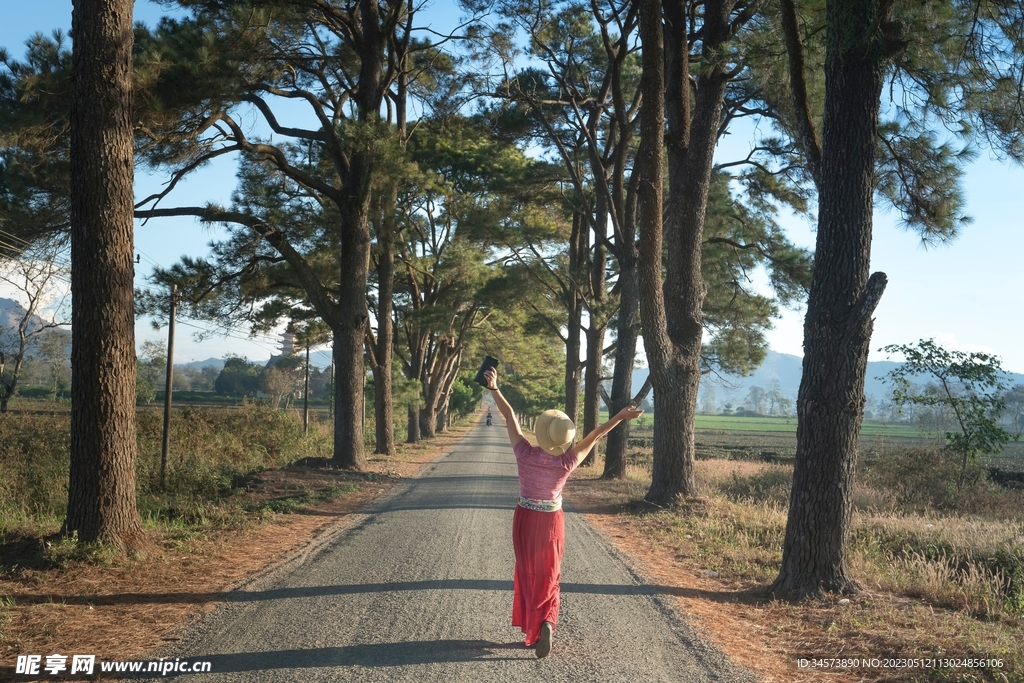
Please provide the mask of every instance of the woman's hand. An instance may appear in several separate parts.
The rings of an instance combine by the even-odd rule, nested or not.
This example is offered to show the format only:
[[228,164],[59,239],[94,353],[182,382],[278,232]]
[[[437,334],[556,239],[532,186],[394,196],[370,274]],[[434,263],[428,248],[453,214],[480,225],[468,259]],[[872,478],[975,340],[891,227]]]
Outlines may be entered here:
[[487,369],[484,374],[484,378],[487,384],[486,388],[490,390],[497,390],[498,388],[496,382],[497,372],[496,368],[492,368]]
[[616,414],[615,418],[621,421],[625,421],[634,419],[642,415],[644,411],[637,408],[631,405],[628,405]]

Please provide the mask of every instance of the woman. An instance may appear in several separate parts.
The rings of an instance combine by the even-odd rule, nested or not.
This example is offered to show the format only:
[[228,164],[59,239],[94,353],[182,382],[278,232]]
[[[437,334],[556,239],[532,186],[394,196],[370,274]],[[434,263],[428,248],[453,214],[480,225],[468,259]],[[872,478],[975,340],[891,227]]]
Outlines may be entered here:
[[629,406],[590,433],[576,446],[571,445],[576,431],[571,420],[562,411],[550,410],[538,417],[536,425],[537,446],[532,446],[523,435],[513,410],[498,388],[496,368],[485,372],[486,385],[504,419],[517,462],[521,494],[513,518],[513,541],[515,556],[513,611],[512,625],[523,629],[526,647],[536,647],[536,656],[541,659],[549,654],[558,617],[560,568],[564,544],[564,518],[561,506],[561,491],[569,475],[587,455],[596,442],[622,421],[636,418],[644,412]]

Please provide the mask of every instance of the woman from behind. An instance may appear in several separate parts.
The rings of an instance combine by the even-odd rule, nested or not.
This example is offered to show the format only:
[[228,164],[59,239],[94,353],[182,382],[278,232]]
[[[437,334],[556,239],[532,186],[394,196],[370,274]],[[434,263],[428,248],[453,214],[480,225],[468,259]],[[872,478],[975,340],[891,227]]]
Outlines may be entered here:
[[513,542],[515,557],[513,610],[512,624],[523,629],[526,647],[535,647],[538,659],[547,656],[551,651],[553,635],[558,621],[560,568],[564,545],[564,521],[561,492],[568,477],[588,454],[596,442],[621,422],[639,417],[643,412],[629,405],[574,445],[575,426],[568,416],[557,410],[546,411],[536,419],[537,446],[533,446],[523,435],[514,412],[497,387],[497,369],[491,368],[485,372],[486,384],[505,423],[516,458],[521,495],[513,517]]

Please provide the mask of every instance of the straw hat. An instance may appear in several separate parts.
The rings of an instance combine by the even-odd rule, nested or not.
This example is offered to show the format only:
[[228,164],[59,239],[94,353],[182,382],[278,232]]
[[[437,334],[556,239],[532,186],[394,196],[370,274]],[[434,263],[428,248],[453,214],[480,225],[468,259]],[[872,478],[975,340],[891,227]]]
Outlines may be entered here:
[[535,431],[538,444],[544,451],[551,455],[563,455],[571,445],[576,433],[574,423],[564,412],[552,409],[542,413],[536,420]]

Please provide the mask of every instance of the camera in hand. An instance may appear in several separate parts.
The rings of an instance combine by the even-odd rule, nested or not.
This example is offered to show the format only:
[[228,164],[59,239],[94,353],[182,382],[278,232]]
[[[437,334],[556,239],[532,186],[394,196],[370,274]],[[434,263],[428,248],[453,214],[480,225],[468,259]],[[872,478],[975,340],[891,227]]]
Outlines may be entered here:
[[498,367],[499,360],[488,355],[484,359],[474,379],[474,381],[482,386],[487,387],[487,382],[485,377],[485,373],[488,369]]

